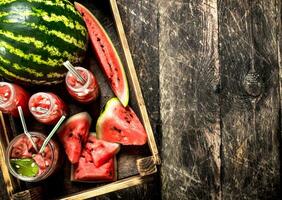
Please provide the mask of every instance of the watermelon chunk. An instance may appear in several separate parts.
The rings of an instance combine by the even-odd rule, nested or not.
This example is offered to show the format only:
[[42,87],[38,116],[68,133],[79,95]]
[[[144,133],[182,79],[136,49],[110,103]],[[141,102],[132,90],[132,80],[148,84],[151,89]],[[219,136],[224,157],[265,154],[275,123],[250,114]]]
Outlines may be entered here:
[[120,149],[120,145],[116,143],[113,143],[98,139],[92,134],[90,134],[88,140],[88,141],[85,146],[86,151],[90,153],[92,157],[92,159],[96,167],[100,167],[101,166],[111,159],[115,154],[117,154]]
[[11,153],[11,157],[14,158],[28,158],[32,157],[32,155],[29,151],[28,144],[28,139],[27,141],[26,137],[21,137],[18,141],[14,143]]
[[70,137],[65,137],[62,141],[62,142],[64,146],[65,151],[70,162],[73,163],[73,164],[78,162],[81,153],[82,147],[82,145],[80,140],[79,137],[72,135],[68,136]]
[[100,67],[101,67],[114,93],[119,99],[123,105],[123,106],[127,106],[129,99],[129,93],[128,84],[125,72],[121,61],[113,44],[111,40],[102,26],[95,16],[86,8],[80,4],[75,2],[75,7],[82,16],[86,24],[93,48],[98,59],[100,63]]
[[132,109],[128,106],[124,107],[117,98],[111,98],[107,103],[104,110],[101,114],[97,121],[96,128],[97,138],[105,140],[111,142],[115,142],[120,143],[124,145],[144,145],[147,141],[147,135],[143,126],[137,116]]
[[35,154],[33,157],[33,158],[38,166],[39,166],[39,168],[43,170],[47,168],[49,164],[51,164],[52,161],[51,160],[45,161],[44,157],[40,154]]
[[92,162],[88,162],[85,157],[81,157],[79,160],[78,166],[76,168],[75,166],[74,177],[75,180],[84,181],[114,181],[116,178],[115,167],[115,163],[114,158],[111,159],[100,167],[96,167],[94,163]]
[[102,181],[112,181],[116,179],[115,164],[115,154],[117,154],[120,148],[120,145],[116,143],[112,143],[97,139],[95,134],[90,134],[83,150],[80,158],[78,164],[74,165],[74,169],[72,177],[74,177],[74,180],[81,181],[95,181],[93,182]]
[[72,116],[62,125],[58,132],[59,138],[63,145],[69,160],[72,164],[78,163],[82,150],[82,146],[86,143],[88,136],[91,123],[91,118],[89,114],[85,112],[83,112]]

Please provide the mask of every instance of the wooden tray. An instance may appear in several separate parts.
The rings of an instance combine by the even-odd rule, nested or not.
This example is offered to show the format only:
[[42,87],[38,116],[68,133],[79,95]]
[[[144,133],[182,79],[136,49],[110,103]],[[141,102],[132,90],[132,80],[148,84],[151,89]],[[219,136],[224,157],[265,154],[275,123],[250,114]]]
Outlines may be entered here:
[[[5,150],[10,140],[16,135],[21,133],[22,129],[19,120],[7,115],[3,115],[0,111],[0,164],[9,197],[15,199],[85,199],[119,190],[140,184],[147,180],[151,174],[156,173],[158,168],[155,166],[160,164],[160,160],[157,148],[140,87],[127,41],[118,9],[116,0],[109,0],[109,2],[101,1],[92,1],[88,4],[86,0],[80,2],[90,9],[100,21],[109,34],[115,45],[124,65],[128,80],[130,89],[130,105],[135,111],[142,121],[148,135],[148,144],[141,147],[128,147],[122,146],[121,150],[117,157],[118,169],[118,180],[114,182],[101,184],[70,182],[70,163],[65,159],[62,169],[54,176],[40,183],[28,183],[22,182],[12,177],[5,163]],[[86,110],[91,114],[93,121],[91,131],[95,131],[95,126],[96,120],[102,108],[108,99],[114,96],[96,62],[92,51],[89,51],[88,58],[85,62],[85,66],[89,66],[98,80],[101,91],[101,98],[88,106],[84,106],[73,101],[65,92],[63,84],[46,90],[44,87],[40,89],[28,88],[31,93],[37,92],[39,90],[56,92],[69,106],[71,115],[81,111]],[[27,119],[27,125],[30,131],[42,131],[48,133],[51,127],[40,125],[31,117]]]

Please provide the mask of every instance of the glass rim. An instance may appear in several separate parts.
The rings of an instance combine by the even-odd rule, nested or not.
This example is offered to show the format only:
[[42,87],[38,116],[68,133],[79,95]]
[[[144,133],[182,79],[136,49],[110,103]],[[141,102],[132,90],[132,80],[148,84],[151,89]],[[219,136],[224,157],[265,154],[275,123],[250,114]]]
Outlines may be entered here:
[[77,69],[84,71],[85,73],[86,71],[87,77],[87,79],[85,84],[80,87],[77,88],[73,87],[69,84],[67,80],[70,75],[72,75],[72,74],[69,70],[67,73],[65,80],[65,82],[67,86],[68,87],[72,90],[76,92],[80,92],[86,89],[87,89],[87,88],[90,84],[91,78],[91,74],[90,76],[91,71],[85,68],[78,66],[74,68]]
[[[53,98],[51,94],[53,93],[45,92],[39,92],[34,94],[30,97],[29,101],[28,105],[29,105],[30,112],[36,117],[41,117],[48,116],[52,111],[54,107],[54,103],[55,103]],[[49,106],[48,111],[44,112],[46,113],[39,114],[36,112],[32,111],[31,107],[30,106],[31,103],[33,99],[37,97],[38,96],[40,96],[38,95],[44,96],[48,98],[50,102],[50,108]]]

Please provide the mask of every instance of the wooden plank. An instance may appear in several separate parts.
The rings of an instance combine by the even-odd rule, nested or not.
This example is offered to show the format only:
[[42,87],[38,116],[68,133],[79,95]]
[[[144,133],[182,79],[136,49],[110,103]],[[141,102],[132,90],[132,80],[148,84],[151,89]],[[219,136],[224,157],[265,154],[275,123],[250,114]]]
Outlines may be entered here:
[[161,170],[162,178],[162,195],[163,199],[220,199],[220,168],[221,164],[220,155],[220,132],[218,87],[219,83],[218,40],[217,0],[206,0],[190,1],[180,0],[176,1],[171,0],[167,1],[160,1],[160,33],[159,37],[160,47],[160,84],[162,131],[162,166]]
[[228,0],[219,2],[219,30],[221,74],[221,106],[222,128],[223,169],[222,184],[222,199],[279,199],[280,189],[279,139],[281,136],[279,121],[279,96],[278,45],[277,41],[278,23],[281,18],[281,14],[277,6],[280,1],[264,0],[249,1],[247,0]]
[[151,152],[154,158],[154,162],[157,164],[160,164],[160,159],[156,143],[153,132],[148,115],[141,89],[136,72],[133,61],[130,51],[126,36],[121,19],[117,5],[116,0],[110,0],[112,10],[117,30],[124,53],[125,54],[126,62],[130,75],[128,78],[132,82],[132,86],[136,99],[140,113],[146,132],[148,136],[148,141]]
[[0,173],[2,173],[3,180],[6,188],[7,188],[7,196],[11,198],[13,193],[16,188],[16,184],[10,173],[9,173],[7,165],[6,166],[5,152],[8,142],[7,138],[8,136],[7,130],[5,124],[5,120],[3,115],[1,111],[0,112],[0,169],[1,167]]
[[112,192],[130,187],[131,187],[144,183],[145,179],[139,176],[136,176],[122,180],[117,181],[100,187],[98,187],[91,189],[75,194],[61,198],[60,200],[68,200],[87,199],[93,197],[94,197]]
[[[280,132],[281,134],[282,126],[281,128],[282,124],[282,89],[282,18],[282,14],[281,10],[282,8],[282,4],[281,0],[277,2],[277,11],[280,15],[281,17],[279,21],[278,19],[278,34],[277,32],[278,40],[278,53],[279,71],[279,82],[280,88],[279,92],[280,100]],[[280,158],[281,158],[281,142],[282,142],[280,139]],[[281,159],[280,160],[280,169],[282,166],[282,159]],[[280,177],[282,177],[281,168],[280,170]]]

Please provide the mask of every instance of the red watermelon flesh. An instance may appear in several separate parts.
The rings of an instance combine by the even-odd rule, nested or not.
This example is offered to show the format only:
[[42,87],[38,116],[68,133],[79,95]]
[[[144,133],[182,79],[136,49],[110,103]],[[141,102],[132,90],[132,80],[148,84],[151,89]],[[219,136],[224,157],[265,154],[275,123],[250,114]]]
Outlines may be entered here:
[[75,180],[84,181],[113,181],[116,179],[115,168],[115,163],[114,158],[112,158],[106,162],[106,163],[99,167],[96,167],[94,163],[90,158],[92,158],[91,154],[86,150],[83,150],[83,152],[81,156],[77,165],[74,169],[74,178]]
[[81,153],[82,147],[82,146],[81,142],[79,138],[75,136],[71,136],[68,138],[64,138],[64,140],[63,142],[65,151],[70,162],[73,164],[78,162]]
[[90,153],[92,157],[92,159],[96,167],[100,167],[101,166],[112,158],[116,154],[117,154],[120,149],[120,145],[116,143],[113,143],[98,139],[92,134],[90,134],[88,140],[88,141],[85,146],[86,151]]
[[101,67],[114,93],[119,99],[124,106],[127,106],[129,99],[129,93],[128,84],[125,72],[121,61],[113,44],[111,40],[102,26],[93,14],[89,10],[79,3],[75,3],[75,7],[82,16],[86,24],[93,48],[98,59],[100,63],[100,67]]
[[32,155],[29,150],[28,145],[28,141],[26,137],[22,137],[18,139],[13,146],[11,153],[11,157],[14,158],[28,158],[32,157]]
[[35,154],[33,157],[33,158],[38,166],[40,167],[38,168],[45,169],[46,167],[46,166],[43,156],[39,154]]
[[116,98],[111,98],[107,103],[105,107],[104,111],[100,116],[97,121],[96,128],[97,138],[105,140],[111,142],[115,142],[120,143],[124,145],[144,145],[147,141],[147,135],[144,128],[142,124],[135,113],[129,106],[123,107],[119,100]]
[[67,156],[69,160],[72,164],[74,164],[78,162],[82,151],[82,146],[86,143],[88,136],[89,131],[91,122],[91,118],[89,114],[85,112],[83,112],[72,116],[64,123],[58,132],[58,133],[60,140],[64,146]]

